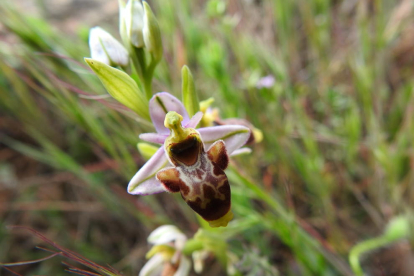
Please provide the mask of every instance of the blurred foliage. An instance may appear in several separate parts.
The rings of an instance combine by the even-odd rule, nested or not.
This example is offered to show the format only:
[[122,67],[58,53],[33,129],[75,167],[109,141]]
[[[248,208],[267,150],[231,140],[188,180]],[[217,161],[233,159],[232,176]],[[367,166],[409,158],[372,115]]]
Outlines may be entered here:
[[[239,256],[239,269],[248,275],[269,275],[277,268],[281,275],[353,275],[346,258],[354,243],[381,234],[392,217],[412,211],[414,199],[414,121],[414,71],[413,7],[410,0],[333,1],[323,0],[295,1],[203,1],[151,1],[162,32],[165,58],[155,72],[154,90],[178,94],[181,89],[181,67],[186,63],[191,69],[200,101],[214,96],[221,118],[237,117],[246,118],[264,133],[263,143],[253,146],[253,154],[235,158],[228,173],[232,189],[233,210],[236,219],[228,230],[230,249]],[[7,29],[7,38],[0,41],[0,175],[2,179],[0,214],[3,225],[22,224],[41,230],[48,237],[96,262],[110,264],[127,275],[135,275],[144,262],[147,234],[159,224],[174,223],[192,237],[199,224],[194,214],[186,208],[181,200],[171,201],[172,195],[134,197],[126,194],[126,183],[144,161],[137,152],[138,133],[152,129],[126,109],[105,96],[104,88],[82,61],[88,54],[86,36],[65,35],[46,20],[32,17],[29,11],[18,11],[6,1],[0,3],[0,21]],[[0,224],[0,259],[3,263],[44,257],[32,248],[36,241],[15,233],[11,236]],[[23,274],[64,275],[62,267],[51,260],[20,269]],[[404,264],[397,266],[382,266],[383,275],[412,275],[413,268]],[[256,87],[258,80],[268,75],[275,77],[275,83],[269,87]],[[410,244],[406,242],[409,249],[403,252],[405,262],[413,263]],[[373,263],[368,255],[365,264],[368,270]]]

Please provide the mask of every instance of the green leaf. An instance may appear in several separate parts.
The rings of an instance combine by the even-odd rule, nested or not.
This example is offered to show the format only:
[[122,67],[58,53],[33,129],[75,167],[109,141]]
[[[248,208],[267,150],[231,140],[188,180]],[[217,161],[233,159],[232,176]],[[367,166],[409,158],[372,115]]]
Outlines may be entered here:
[[127,74],[117,69],[107,65],[101,62],[89,58],[85,58],[85,60],[99,78],[106,89],[110,95],[122,104],[126,106],[135,112],[141,117],[150,120],[148,105],[145,96],[139,88],[135,81]]

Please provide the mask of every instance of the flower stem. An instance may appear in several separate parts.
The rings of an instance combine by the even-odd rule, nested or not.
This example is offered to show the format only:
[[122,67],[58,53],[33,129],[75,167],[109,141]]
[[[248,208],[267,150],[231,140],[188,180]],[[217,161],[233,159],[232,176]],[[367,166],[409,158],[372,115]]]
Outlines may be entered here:
[[144,79],[146,71],[146,58],[145,53],[143,48],[135,48],[134,46],[134,52],[135,54],[133,58],[134,64],[134,65],[136,68],[138,75],[142,78],[140,79]]
[[148,101],[149,100],[150,100],[152,96],[152,75],[150,78],[146,77],[144,79],[144,85],[145,93]]
[[185,255],[190,255],[195,251],[203,249],[203,242],[199,240],[191,239],[187,241],[182,251]]
[[148,100],[151,99],[152,95],[152,84],[153,74],[156,66],[158,62],[157,63],[151,55],[151,61],[148,67],[145,68],[143,80],[144,80],[144,86],[146,95]]
[[353,247],[350,252],[349,257],[349,262],[354,273],[358,276],[363,276],[364,274],[359,260],[362,254],[366,252],[371,251],[375,249],[383,246],[386,245],[391,242],[388,238],[384,236],[380,236],[375,238],[364,241],[361,242]]
[[132,60],[137,73],[144,86],[145,94],[146,98],[149,102],[152,96],[152,82],[153,74],[155,67],[155,65],[152,56],[149,66],[147,66],[147,61],[145,53],[143,48],[134,48],[134,55],[132,56]]

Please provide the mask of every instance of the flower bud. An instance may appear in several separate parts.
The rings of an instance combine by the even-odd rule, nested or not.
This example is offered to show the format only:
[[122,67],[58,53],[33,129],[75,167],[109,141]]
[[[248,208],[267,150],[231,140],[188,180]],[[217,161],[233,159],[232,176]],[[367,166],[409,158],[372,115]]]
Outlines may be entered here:
[[130,45],[131,47],[127,33],[125,19],[125,10],[126,4],[124,0],[118,0],[119,8],[119,32],[123,43],[127,50],[130,52]]
[[114,37],[100,27],[91,28],[89,36],[89,43],[91,54],[91,58],[111,66],[127,66],[129,61],[129,56],[128,52],[121,43],[117,41]]
[[393,218],[388,224],[385,232],[385,236],[391,241],[392,240],[397,240],[399,239],[408,237],[410,233],[410,227],[408,218],[404,216],[400,216]]
[[141,1],[137,0],[130,0],[127,4],[123,13],[123,18],[124,16],[127,37],[129,38],[129,42],[133,45],[138,48],[144,47],[143,29],[144,25],[144,9]]
[[148,242],[155,245],[168,244],[169,244],[173,243],[175,248],[181,250],[185,244],[187,240],[187,238],[176,226],[172,225],[163,225],[154,230],[148,237]]
[[162,45],[161,35],[158,23],[149,5],[145,1],[143,4],[145,12],[144,17],[144,23],[143,34],[145,45],[147,49],[152,55],[155,61],[157,62],[161,60],[163,52]]
[[214,122],[219,119],[219,110],[216,108],[210,108],[211,104],[214,102],[214,98],[212,97],[208,99],[200,102],[199,104],[199,108],[202,113],[203,111],[203,117],[200,123],[201,128],[202,127],[207,127],[214,126]]
[[137,84],[129,75],[122,71],[115,68],[109,66],[97,60],[85,58],[85,60],[101,81],[110,95],[122,104],[126,106],[137,113],[141,117],[146,119],[150,119],[149,113],[148,106],[145,96],[139,88]]

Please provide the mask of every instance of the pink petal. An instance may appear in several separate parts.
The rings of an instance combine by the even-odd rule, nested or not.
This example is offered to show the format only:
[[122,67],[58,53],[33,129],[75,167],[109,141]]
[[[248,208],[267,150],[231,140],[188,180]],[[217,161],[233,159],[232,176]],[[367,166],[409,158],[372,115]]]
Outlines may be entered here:
[[182,125],[186,125],[190,120],[187,112],[183,104],[177,98],[170,94],[166,92],[161,92],[154,95],[151,99],[149,104],[150,116],[153,123],[158,134],[168,134],[170,133],[169,129],[164,126],[165,115],[170,111],[175,111],[183,117]]
[[140,184],[134,189],[131,191],[127,191],[131,194],[138,195],[144,195],[142,196],[156,194],[158,193],[165,192],[165,190],[158,180],[154,177],[151,178],[145,181]]
[[168,136],[168,135],[161,134],[155,133],[144,133],[139,135],[139,138],[145,141],[153,143],[164,144],[165,141]]
[[163,192],[164,190],[160,182],[155,179],[155,174],[164,167],[168,164],[168,160],[166,156],[164,151],[164,147],[161,147],[147,162],[134,176],[131,180],[128,185],[128,192],[131,194],[147,195],[157,193]]
[[189,121],[186,125],[183,125],[187,128],[195,128],[201,120],[203,116],[203,113],[200,111],[196,113]]
[[233,156],[244,154],[249,154],[253,151],[251,149],[246,147],[242,147],[242,148],[237,149],[234,151],[232,151],[234,152],[230,155]]
[[238,125],[225,125],[221,126],[216,126],[197,129],[199,132],[205,145],[205,148],[209,148],[215,141],[220,140],[224,140],[228,154],[230,154],[237,149],[243,146],[247,141],[250,135],[250,130],[246,127]]

